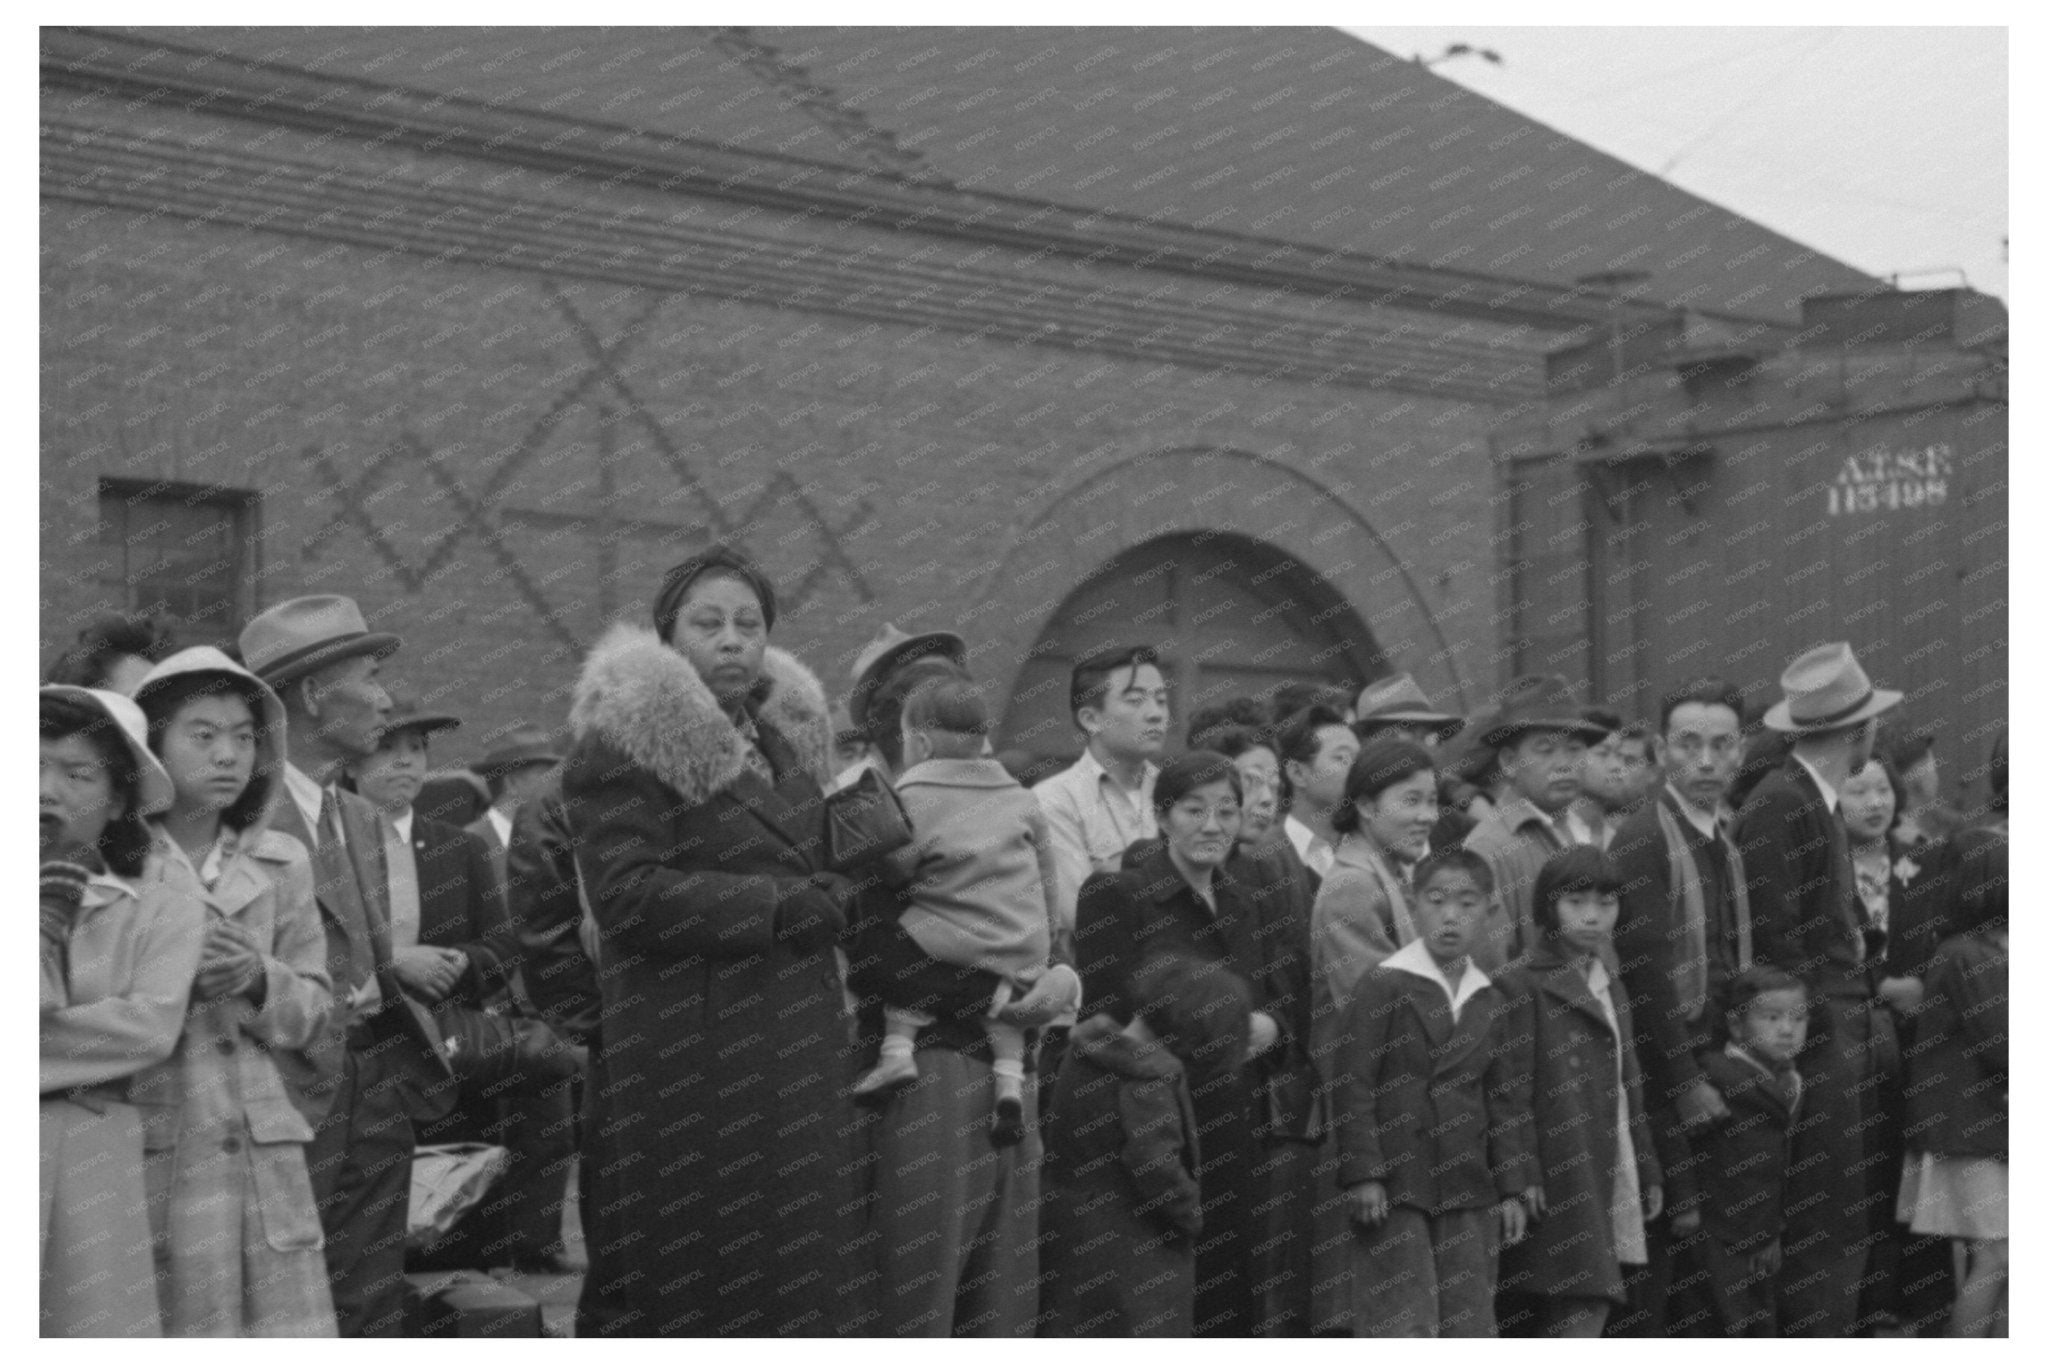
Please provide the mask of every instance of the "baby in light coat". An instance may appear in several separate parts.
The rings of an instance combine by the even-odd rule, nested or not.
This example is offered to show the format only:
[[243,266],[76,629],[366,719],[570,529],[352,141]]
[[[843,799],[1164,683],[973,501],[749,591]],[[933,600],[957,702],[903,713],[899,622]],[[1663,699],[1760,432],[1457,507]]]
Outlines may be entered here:
[[[989,971],[1005,977],[984,1023],[991,1045],[996,1091],[992,1138],[1000,1146],[1023,1138],[1024,1030],[994,1016],[1046,971],[1051,942],[1053,873],[1047,828],[1036,799],[986,752],[990,719],[975,684],[960,678],[936,678],[911,691],[902,709],[904,771],[894,788],[909,817],[914,841],[885,860],[884,876],[907,892],[910,903],[900,918],[905,930],[935,960]],[[855,1085],[855,1096],[871,1100],[917,1079],[915,1041],[932,1016],[890,1005],[878,1065]]]

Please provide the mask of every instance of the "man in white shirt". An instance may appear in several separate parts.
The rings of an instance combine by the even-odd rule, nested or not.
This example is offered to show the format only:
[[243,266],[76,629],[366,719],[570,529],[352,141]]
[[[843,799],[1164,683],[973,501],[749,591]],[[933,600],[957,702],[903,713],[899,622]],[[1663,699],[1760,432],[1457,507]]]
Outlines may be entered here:
[[1282,829],[1317,887],[1333,865],[1336,845],[1341,839],[1332,826],[1333,815],[1342,804],[1348,772],[1360,749],[1359,741],[1340,713],[1328,706],[1313,703],[1284,719],[1276,735],[1282,767],[1292,792],[1290,809]]
[[1073,765],[1032,788],[1048,821],[1055,877],[1056,941],[1071,941],[1080,885],[1095,871],[1120,870],[1123,853],[1133,843],[1158,836],[1151,795],[1158,770],[1154,761],[1164,749],[1169,721],[1168,691],[1154,650],[1145,644],[1104,649],[1077,661],[1070,679],[1070,709],[1076,725],[1087,737],[1087,748]]

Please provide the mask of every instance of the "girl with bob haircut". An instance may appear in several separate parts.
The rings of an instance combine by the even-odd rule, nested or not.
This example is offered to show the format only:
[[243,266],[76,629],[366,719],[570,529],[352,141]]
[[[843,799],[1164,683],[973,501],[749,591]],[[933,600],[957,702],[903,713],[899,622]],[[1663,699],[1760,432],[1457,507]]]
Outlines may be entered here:
[[145,1116],[145,1167],[166,1334],[172,1336],[333,1336],[336,1331],[319,1219],[304,1153],[314,1131],[279,1071],[276,1054],[307,1050],[327,1025],[332,987],[308,851],[298,840],[266,828],[270,799],[281,781],[285,712],[273,690],[216,648],[195,646],[159,662],[136,687],[136,700],[148,720],[150,745],[172,779],[175,801],[152,822],[157,854],[192,883],[206,914],[202,956],[176,1053],[131,1081],[131,1095]]
[[1645,1114],[1626,994],[1610,967],[1612,931],[1619,911],[1620,875],[1601,849],[1580,844],[1547,859],[1535,879],[1533,911],[1538,941],[1503,972],[1499,983],[1509,1002],[1510,1035],[1523,1088],[1517,1102],[1531,1113],[1538,1182],[1524,1195],[1534,1216],[1527,1238],[1503,1253],[1500,1285],[1503,1334],[1597,1338],[1613,1305],[1626,1303],[1621,1267],[1648,1262],[1645,1223],[1662,1213],[1662,1181]]
[[45,1336],[161,1336],[143,1169],[143,1122],[127,1091],[130,1078],[169,1057],[177,1044],[201,951],[204,914],[189,879],[174,874],[154,852],[145,819],[173,801],[172,782],[147,747],[144,715],[125,695],[55,684],[40,690],[40,1294],[40,1329]]

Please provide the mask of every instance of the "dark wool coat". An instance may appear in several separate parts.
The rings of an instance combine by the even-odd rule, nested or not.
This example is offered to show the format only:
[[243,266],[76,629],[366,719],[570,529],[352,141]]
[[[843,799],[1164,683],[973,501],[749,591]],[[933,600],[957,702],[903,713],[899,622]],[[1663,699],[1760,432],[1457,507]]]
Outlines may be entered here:
[[1768,1077],[1750,1062],[1721,1052],[1701,1057],[1702,1071],[1721,1093],[1731,1116],[1692,1136],[1692,1178],[1701,1190],[1702,1229],[1738,1256],[1736,1262],[1782,1236],[1784,1228],[1784,1196],[1791,1154],[1791,1131],[1802,1115],[1796,1111],[1790,1077]]
[[2006,1159],[2009,1152],[2008,951],[1981,931],[1952,936],[1937,950],[1925,970],[1926,997],[1916,1020],[1915,1040],[1907,1057],[1907,1122],[1905,1140],[1909,1150],[1957,1157],[1988,1156]]
[[1662,1180],[1645,1115],[1625,993],[1617,979],[1610,986],[1621,1030],[1617,1039],[1579,968],[1546,941],[1511,965],[1496,982],[1509,1001],[1510,1034],[1537,1155],[1535,1178],[1544,1191],[1547,1210],[1523,1242],[1502,1252],[1501,1289],[1543,1296],[1601,1297],[1625,1301],[1610,1211],[1620,1144],[1615,1122],[1624,1087],[1638,1179],[1644,1191]]
[[1504,996],[1491,984],[1478,989],[1454,1020],[1449,1000],[1438,983],[1384,964],[1367,973],[1353,993],[1334,1052],[1333,1091],[1339,1152],[1338,1186],[1345,1189],[1370,1180],[1386,1184],[1389,1203],[1429,1212],[1490,1207],[1535,1182],[1527,1107],[1515,1101],[1519,1089]]
[[[1163,842],[1147,841],[1126,852],[1124,871],[1093,874],[1082,886],[1077,907],[1074,950],[1088,1014],[1109,1014],[1121,1027],[1131,1016],[1130,979],[1140,964],[1156,951],[1171,950],[1224,965],[1248,984],[1251,1010],[1267,1012],[1282,1030],[1280,1048],[1285,1048],[1288,1009],[1267,991],[1275,976],[1267,964],[1255,911],[1229,866],[1215,872],[1212,884],[1217,906],[1213,913],[1172,865]],[[1258,1310],[1254,1248],[1257,1237],[1257,1206],[1265,1195],[1256,1171],[1261,1156],[1255,1132],[1263,1125],[1264,1103],[1253,1066],[1212,1073],[1195,1084],[1193,1095],[1202,1151],[1201,1178],[1205,1227],[1197,1252],[1197,1323],[1203,1334],[1250,1334]]]
[[594,1207],[585,1211],[592,1261],[580,1309],[578,1334],[827,1335],[852,1326],[860,1209],[848,1027],[832,941],[807,934],[799,947],[777,937],[778,914],[821,867],[821,773],[831,733],[819,682],[786,653],[769,649],[755,721],[775,782],[746,767],[744,740],[687,661],[643,628],[616,625],[591,652],[575,691],[563,790],[580,872],[598,927],[606,1082],[593,1093],[594,1122],[584,1157],[594,1165]]
[[1132,1040],[1112,1020],[1097,1014],[1076,1028],[1057,1083],[1057,1097],[1047,1129],[1044,1199],[1040,1217],[1043,1333],[1049,1336],[1190,1336],[1194,1324],[1195,1238],[1202,1225],[1198,1146],[1192,1102],[1182,1064],[1160,1045]]

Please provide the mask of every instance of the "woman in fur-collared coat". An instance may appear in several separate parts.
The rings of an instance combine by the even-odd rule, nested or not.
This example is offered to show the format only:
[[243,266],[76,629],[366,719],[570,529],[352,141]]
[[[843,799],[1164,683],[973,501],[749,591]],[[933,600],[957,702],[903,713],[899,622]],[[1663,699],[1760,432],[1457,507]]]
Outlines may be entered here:
[[748,558],[720,546],[671,569],[655,604],[656,631],[620,624],[594,647],[575,690],[563,789],[579,870],[597,928],[603,1043],[592,1064],[593,1126],[585,1145],[595,1187],[583,1213],[592,1259],[579,1308],[577,1335],[817,1335],[858,1332],[862,1215],[850,1032],[837,947],[852,887],[824,871],[821,785],[832,734],[819,681],[790,655],[766,646],[777,608],[773,588]]

